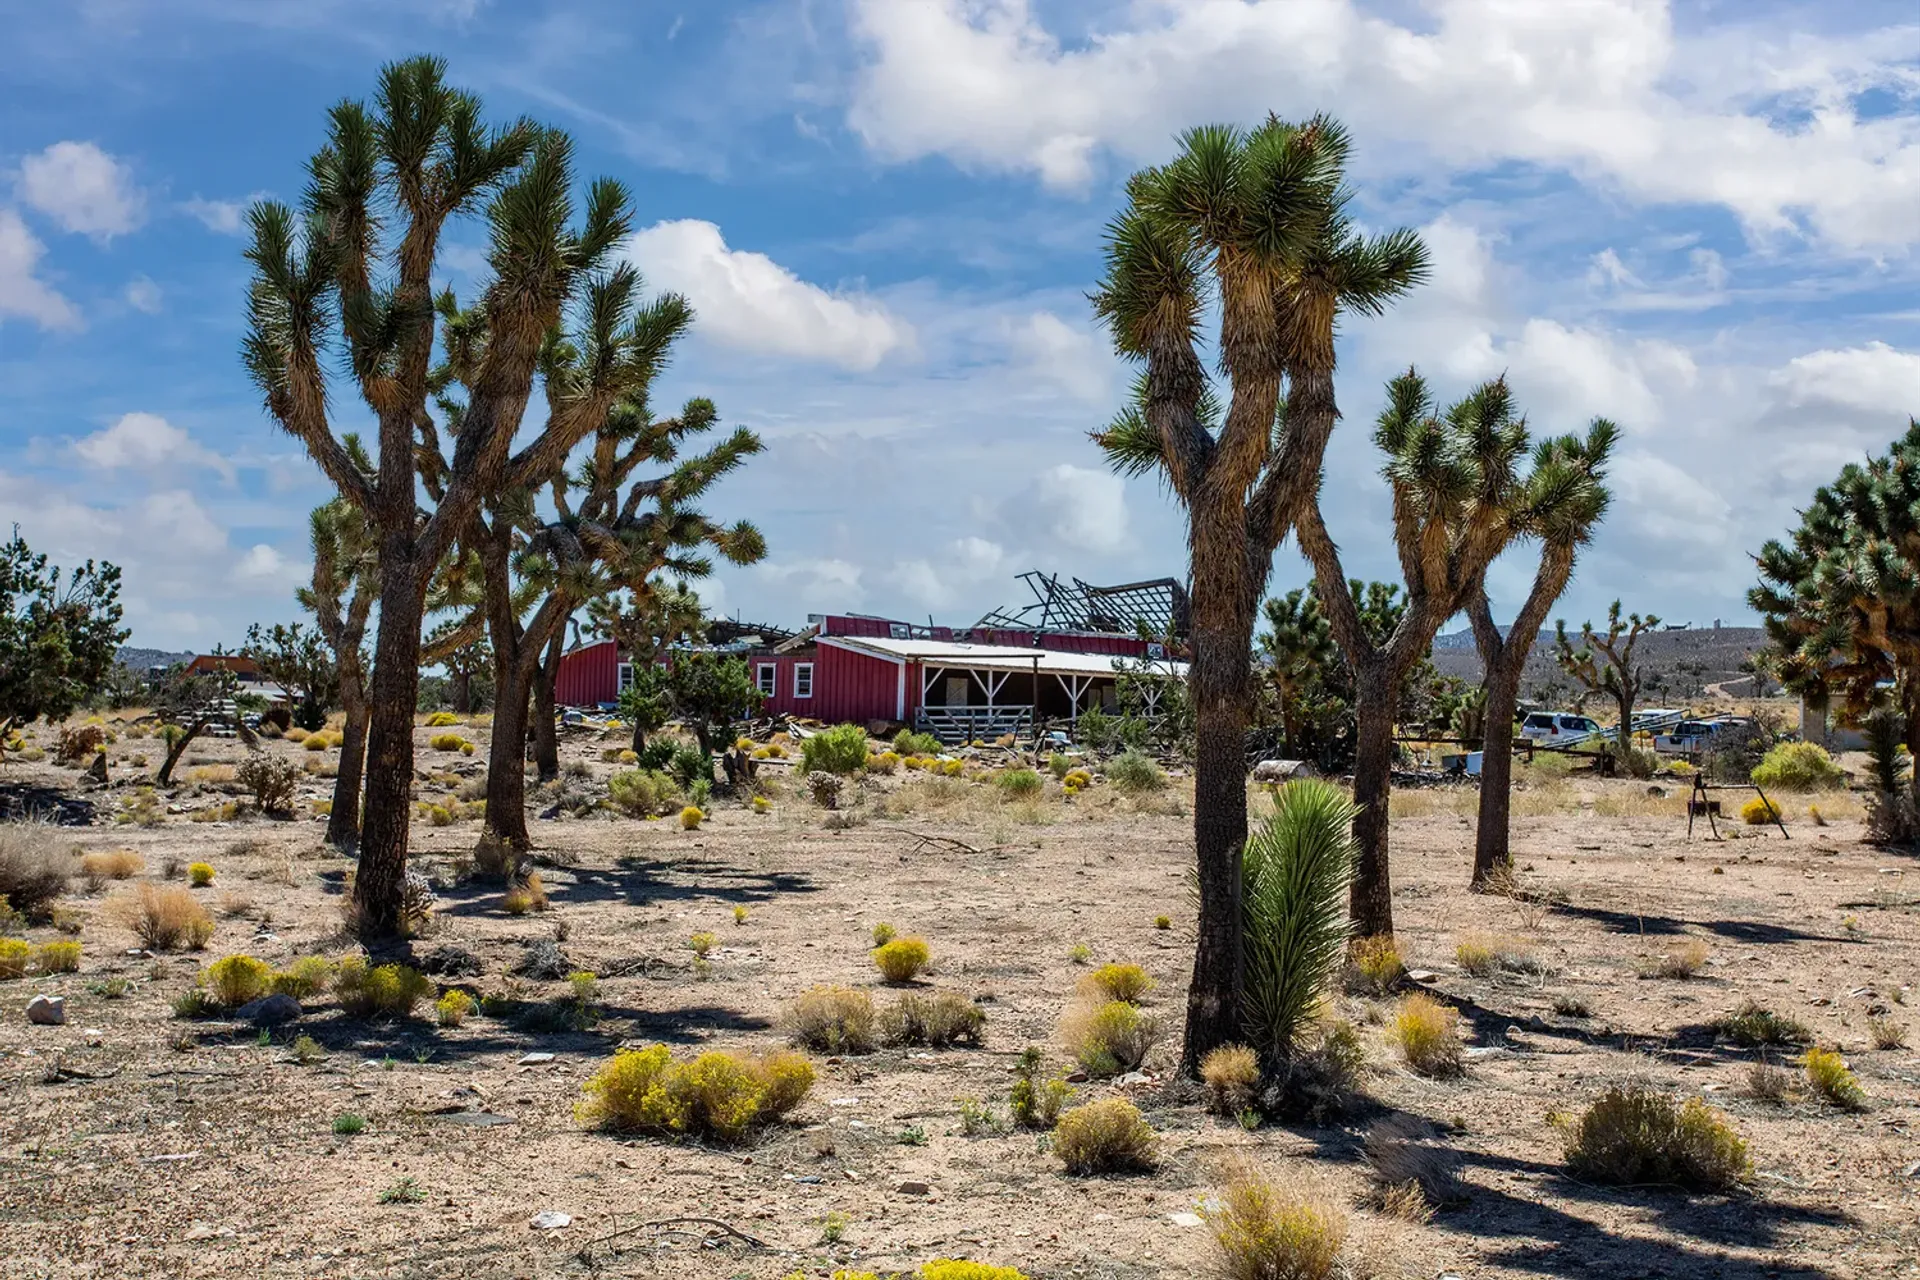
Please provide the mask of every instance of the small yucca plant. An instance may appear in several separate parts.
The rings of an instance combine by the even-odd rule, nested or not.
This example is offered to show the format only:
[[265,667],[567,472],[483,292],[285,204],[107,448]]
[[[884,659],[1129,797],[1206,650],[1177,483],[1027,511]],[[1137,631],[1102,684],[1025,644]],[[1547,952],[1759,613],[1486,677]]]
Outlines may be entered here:
[[1275,791],[1275,812],[1247,842],[1243,855],[1246,974],[1245,1019],[1256,1050],[1266,1059],[1284,1059],[1293,1052],[1302,1030],[1311,1022],[1316,1005],[1344,961],[1349,934],[1345,897],[1356,853],[1350,828],[1357,811],[1340,789],[1322,780],[1301,778]]

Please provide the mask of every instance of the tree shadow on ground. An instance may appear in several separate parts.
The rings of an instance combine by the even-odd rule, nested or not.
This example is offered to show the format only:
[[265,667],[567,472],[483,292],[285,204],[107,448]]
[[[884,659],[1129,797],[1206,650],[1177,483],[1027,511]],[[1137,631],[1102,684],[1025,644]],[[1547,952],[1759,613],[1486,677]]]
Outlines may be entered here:
[[628,857],[611,869],[577,867],[566,869],[574,883],[553,889],[556,898],[569,902],[621,901],[641,906],[696,900],[715,900],[731,904],[751,905],[769,902],[782,895],[818,892],[819,888],[811,876],[802,873],[756,870],[709,859],[685,859],[669,862]]
[[1669,937],[1683,934],[1687,927],[1702,929],[1724,938],[1758,945],[1805,941],[1850,941],[1843,936],[1811,933],[1785,926],[1742,920],[1714,920],[1690,921],[1674,917],[1569,904],[1558,904],[1553,909],[1554,913],[1594,922],[1614,933]]

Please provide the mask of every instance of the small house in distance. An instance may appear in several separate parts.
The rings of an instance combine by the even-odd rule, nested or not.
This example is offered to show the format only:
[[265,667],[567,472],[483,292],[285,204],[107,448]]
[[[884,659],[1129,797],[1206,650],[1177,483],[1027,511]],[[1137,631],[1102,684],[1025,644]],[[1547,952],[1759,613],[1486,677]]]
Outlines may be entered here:
[[[1070,724],[1088,709],[1115,705],[1119,675],[1147,663],[1163,674],[1184,678],[1187,666],[1161,643],[1142,639],[1131,624],[1142,621],[1153,634],[1183,636],[1187,622],[1185,590],[1170,578],[1106,589],[1029,573],[1038,602],[1016,613],[994,612],[972,628],[958,629],[863,615],[812,615],[807,630],[773,644],[744,637],[711,646],[744,659],[769,711],[828,722],[905,724],[952,742],[1031,732],[1036,718]],[[577,648],[565,656],[556,682],[556,699],[565,706],[612,703],[631,678],[632,666],[610,640]],[[1144,618],[1138,608],[1121,609],[1136,597],[1153,603]]]

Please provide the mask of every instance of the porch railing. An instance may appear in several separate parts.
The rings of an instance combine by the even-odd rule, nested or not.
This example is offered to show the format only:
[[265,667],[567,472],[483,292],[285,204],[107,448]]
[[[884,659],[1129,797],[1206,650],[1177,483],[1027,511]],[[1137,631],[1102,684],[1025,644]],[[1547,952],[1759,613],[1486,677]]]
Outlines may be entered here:
[[962,706],[954,707],[922,707],[916,712],[915,726],[917,731],[931,733],[946,744],[957,745],[976,740],[991,741],[1010,732],[1022,739],[1030,735],[1034,709],[1030,704],[987,707]]

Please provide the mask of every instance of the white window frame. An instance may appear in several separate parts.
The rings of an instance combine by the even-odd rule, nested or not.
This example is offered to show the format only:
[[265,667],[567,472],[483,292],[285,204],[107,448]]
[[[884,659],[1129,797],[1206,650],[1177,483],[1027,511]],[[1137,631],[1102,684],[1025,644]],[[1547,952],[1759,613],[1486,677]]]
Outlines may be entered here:
[[796,663],[793,669],[793,696],[797,699],[807,699],[813,697],[814,663]]
[[756,663],[756,688],[763,697],[774,697],[777,692],[777,679],[778,663]]
[[616,693],[624,692],[634,684],[634,668],[631,662],[621,662],[617,664]]

